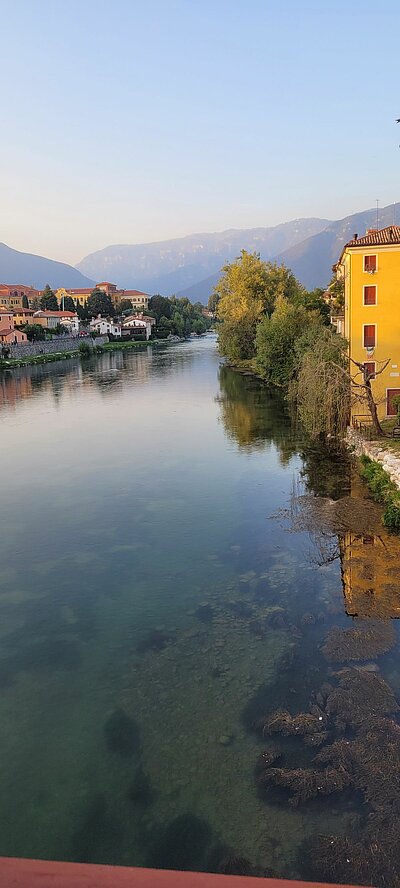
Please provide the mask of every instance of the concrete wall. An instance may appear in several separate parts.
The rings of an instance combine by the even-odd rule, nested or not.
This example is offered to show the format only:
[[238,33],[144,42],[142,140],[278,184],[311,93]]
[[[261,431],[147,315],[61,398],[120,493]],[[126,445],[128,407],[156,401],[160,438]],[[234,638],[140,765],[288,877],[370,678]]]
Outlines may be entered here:
[[100,336],[95,339],[91,337],[86,337],[82,338],[69,336],[65,336],[55,338],[51,340],[26,343],[22,344],[6,344],[6,348],[9,348],[9,358],[16,359],[34,356],[42,354],[64,353],[78,350],[80,343],[84,342],[92,347],[95,345],[101,345],[109,341],[108,336]]

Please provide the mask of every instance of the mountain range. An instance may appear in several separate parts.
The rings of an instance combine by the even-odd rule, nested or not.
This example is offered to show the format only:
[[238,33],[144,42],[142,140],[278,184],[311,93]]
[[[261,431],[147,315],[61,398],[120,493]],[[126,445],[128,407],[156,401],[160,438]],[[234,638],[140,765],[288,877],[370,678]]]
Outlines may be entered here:
[[[332,266],[337,260],[344,245],[357,232],[360,236],[369,228],[376,227],[376,209],[368,209],[336,221],[314,218],[299,219],[271,227],[248,229],[233,229],[218,233],[202,233],[155,243],[127,245],[113,245],[86,256],[76,267],[12,249],[4,244],[0,244],[0,283],[24,284],[42,288],[48,283],[53,287],[92,287],[95,281],[108,280],[121,287],[139,289],[152,294],[156,293],[184,295],[195,301],[206,303],[220,275],[223,265],[237,256],[241,249],[259,252],[262,259],[284,262],[307,288],[325,287],[332,276]],[[398,222],[400,204],[396,203],[379,210],[379,227],[385,227]]]
[[43,290],[47,283],[53,288],[64,286],[68,288],[89,287],[93,286],[94,282],[85,276],[73,266],[33,254],[21,252],[11,248],[4,243],[0,243],[0,283],[7,284],[22,284]]
[[328,225],[328,220],[311,218],[291,221],[274,227],[239,230],[232,229],[219,233],[201,233],[166,241],[144,244],[109,246],[84,258],[77,266],[82,273],[97,280],[108,280],[126,288],[136,287],[149,293],[160,293],[168,295],[184,290],[219,270],[226,262],[235,258],[242,249],[259,252],[263,258],[270,258],[320,232]]

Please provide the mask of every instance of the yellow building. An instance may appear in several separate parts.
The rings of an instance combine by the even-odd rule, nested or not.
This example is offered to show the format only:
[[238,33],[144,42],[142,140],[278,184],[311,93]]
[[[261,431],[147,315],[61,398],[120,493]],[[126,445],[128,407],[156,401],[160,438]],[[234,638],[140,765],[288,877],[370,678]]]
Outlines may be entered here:
[[[368,372],[375,373],[388,361],[386,369],[372,380],[372,391],[378,406],[378,413],[380,420],[397,413],[393,400],[396,395],[400,395],[400,226],[392,226],[379,230],[368,230],[365,236],[355,236],[344,248],[336,267],[338,278],[344,281],[344,319],[336,318],[336,326],[349,342],[349,357],[361,363],[369,363]],[[353,409],[353,414],[368,414],[365,404]],[[350,368],[353,377],[358,371],[352,364]]]
[[94,288],[82,288],[74,289],[58,288],[55,293],[59,305],[61,306],[63,298],[72,297],[72,298],[76,306],[78,304],[84,307],[87,301]]

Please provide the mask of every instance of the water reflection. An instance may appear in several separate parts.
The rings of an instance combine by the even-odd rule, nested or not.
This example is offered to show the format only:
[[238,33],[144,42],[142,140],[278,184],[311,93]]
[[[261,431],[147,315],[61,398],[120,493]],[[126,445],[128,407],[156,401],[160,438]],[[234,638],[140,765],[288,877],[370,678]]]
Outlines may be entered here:
[[250,374],[242,374],[225,365],[221,365],[218,376],[220,388],[220,393],[216,400],[220,407],[220,416],[228,437],[237,443],[240,449],[244,449],[249,452],[264,450],[273,444],[277,448],[282,466],[287,464],[298,449],[298,441],[294,430],[288,434],[289,421],[288,408],[283,396],[270,392],[264,387]]

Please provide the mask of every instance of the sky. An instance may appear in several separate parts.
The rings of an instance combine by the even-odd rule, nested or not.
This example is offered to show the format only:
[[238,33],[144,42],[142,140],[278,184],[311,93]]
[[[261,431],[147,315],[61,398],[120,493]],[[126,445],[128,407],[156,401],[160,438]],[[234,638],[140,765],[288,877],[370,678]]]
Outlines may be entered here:
[[296,218],[312,216],[334,219],[374,206],[377,198],[382,206],[400,200],[400,126],[394,123],[400,115],[400,5],[397,0],[334,2],[307,0],[117,0],[0,0],[2,47],[0,91],[0,240],[15,248],[75,264],[87,254],[111,244],[149,242],[200,232],[273,225]]

